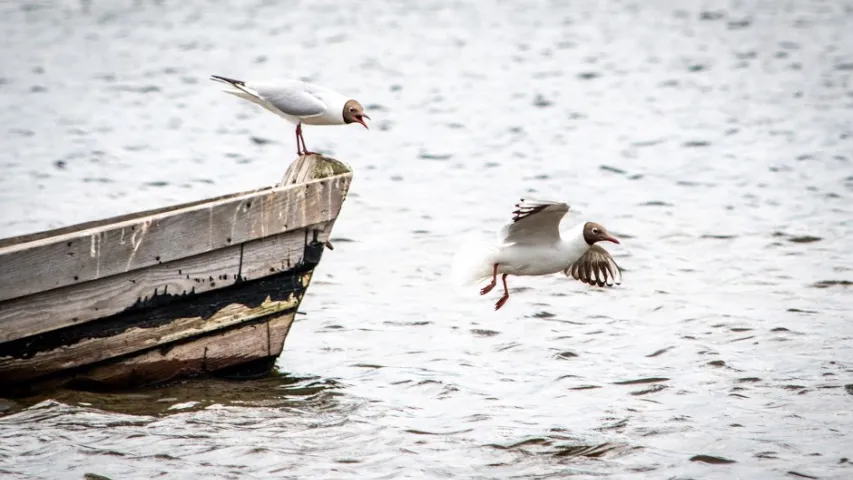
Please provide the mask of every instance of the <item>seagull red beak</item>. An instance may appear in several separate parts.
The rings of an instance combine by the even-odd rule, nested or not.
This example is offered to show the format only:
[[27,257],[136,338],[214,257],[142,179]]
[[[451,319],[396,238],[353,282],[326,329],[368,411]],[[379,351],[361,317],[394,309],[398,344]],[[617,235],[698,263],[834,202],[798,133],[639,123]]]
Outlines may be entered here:
[[370,119],[369,115],[363,114],[362,114],[355,117],[355,121],[362,125],[363,126],[367,129],[370,129],[364,121],[364,118]]
[[608,241],[612,242],[616,244],[620,244],[620,242],[617,238],[608,235],[606,239]]

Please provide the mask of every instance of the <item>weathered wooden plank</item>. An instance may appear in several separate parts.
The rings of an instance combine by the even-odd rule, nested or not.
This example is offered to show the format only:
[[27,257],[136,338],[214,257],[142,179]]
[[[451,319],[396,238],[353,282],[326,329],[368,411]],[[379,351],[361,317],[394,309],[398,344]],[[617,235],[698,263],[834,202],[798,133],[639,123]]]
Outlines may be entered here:
[[351,168],[346,164],[338,160],[318,155],[309,155],[305,156],[301,156],[289,165],[280,183],[282,185],[289,185],[306,182],[318,178],[322,178],[351,173]]
[[92,280],[172,261],[334,219],[339,212],[352,176],[347,173],[342,175],[295,185],[290,185],[132,219],[57,236],[0,248],[0,301],[6,300]]
[[[128,325],[122,325],[114,333],[108,325],[95,336],[84,336],[68,344],[53,345],[51,349],[45,349],[44,343],[34,346],[9,343],[0,346],[0,377],[7,383],[14,383],[40,375],[78,367],[152,348],[161,347],[168,349],[170,344],[191,339],[200,339],[213,332],[274,315],[294,313],[310,280],[313,270],[296,272],[292,270],[253,281],[244,282],[241,288],[253,295],[255,304],[231,303],[206,315],[188,317],[166,318],[164,322],[149,321],[147,311],[143,311],[140,316]],[[197,304],[205,306],[204,297],[215,295],[215,291],[196,296]],[[30,355],[25,351],[30,348],[35,348],[37,353]],[[290,285],[279,285],[282,280],[295,283]],[[63,331],[50,333],[56,335]],[[219,305],[212,304],[213,309]]]
[[292,326],[292,324],[296,311],[294,315],[289,318],[286,323],[282,322],[283,317],[269,323],[270,330],[269,333],[269,355],[278,357],[282,351],[288,334]]
[[143,385],[165,382],[177,378],[214,372],[227,368],[271,357],[277,357],[281,352],[285,338],[294,318],[293,312],[270,319],[268,322],[258,323],[221,332],[190,342],[178,344],[169,350],[154,349],[129,358],[96,366],[86,371],[75,374],[73,380],[115,387],[130,385]]
[[205,357],[204,372],[216,372],[237,365],[243,364],[263,358],[278,356],[282,351],[284,336],[281,332],[289,329],[291,325],[296,312],[292,312],[256,326],[263,331],[249,334],[239,339],[233,339],[241,345],[235,345],[231,343],[222,341],[209,342],[203,356]]
[[38,232],[31,233],[0,239],[0,249],[15,245],[77,232],[107,225],[114,224],[157,214],[164,213],[199,205],[261,192],[269,191],[276,187],[268,186],[247,191],[232,193],[185,203],[130,213],[81,223]]
[[0,303],[0,343],[84,323],[118,313],[127,309],[165,300],[170,297],[190,293],[201,293],[231,286],[238,280],[250,280],[285,270],[302,263],[306,242],[316,241],[325,242],[332,228],[334,222],[325,222],[317,225],[228,247],[208,253],[169,262],[88,282],[72,285],[6,301]]

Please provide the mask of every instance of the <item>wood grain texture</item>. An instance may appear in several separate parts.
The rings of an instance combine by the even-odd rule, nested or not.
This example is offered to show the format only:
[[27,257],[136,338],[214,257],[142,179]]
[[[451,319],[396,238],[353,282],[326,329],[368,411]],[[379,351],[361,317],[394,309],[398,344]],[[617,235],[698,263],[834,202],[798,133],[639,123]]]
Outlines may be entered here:
[[269,191],[274,187],[268,186],[241,192],[232,193],[181,204],[168,206],[125,214],[81,223],[38,232],[31,233],[0,239],[0,250],[11,246],[43,239],[82,231],[144,217],[199,205],[238,197],[253,193],[257,193]]
[[280,321],[285,317],[282,317],[269,323],[269,353],[273,356],[279,356],[283,350],[286,338],[290,331],[295,315],[294,311],[294,315],[290,316],[288,321],[284,322]]
[[0,303],[0,343],[91,321],[121,312],[134,305],[139,306],[164,295],[183,295],[227,288],[239,281],[250,280],[289,269],[303,262],[306,243],[316,240],[325,243],[334,222],[324,222],[307,228],[227,247],[204,255],[198,255],[93,281],[73,285]]
[[136,356],[92,367],[63,380],[100,384],[112,387],[137,386],[160,383],[183,377],[214,373],[219,370],[266,358],[279,356],[283,343],[294,317],[294,313],[288,313],[271,319],[267,322],[245,326],[208,336],[195,341],[180,344],[167,351],[150,350]]
[[330,177],[341,175],[351,174],[352,170],[347,164],[335,159],[318,155],[304,155],[297,158],[287,169],[281,181],[280,185],[290,185],[307,182],[313,179]]
[[[117,334],[83,339],[74,343],[39,352],[31,356],[0,356],[0,375],[5,383],[14,383],[43,374],[74,368],[160,346],[166,347],[170,344],[194,337],[202,337],[213,332],[286,311],[293,314],[301,301],[301,295],[291,294],[288,298],[273,300],[268,297],[258,306],[249,306],[237,303],[230,304],[208,317],[199,316],[173,319],[167,323],[153,327],[141,326],[137,327],[133,326]],[[307,288],[312,271],[301,274],[302,291]]]
[[250,193],[217,201],[203,203],[96,227],[0,248],[0,301],[94,280],[201,254],[334,219],[338,215],[350,182],[351,173]]

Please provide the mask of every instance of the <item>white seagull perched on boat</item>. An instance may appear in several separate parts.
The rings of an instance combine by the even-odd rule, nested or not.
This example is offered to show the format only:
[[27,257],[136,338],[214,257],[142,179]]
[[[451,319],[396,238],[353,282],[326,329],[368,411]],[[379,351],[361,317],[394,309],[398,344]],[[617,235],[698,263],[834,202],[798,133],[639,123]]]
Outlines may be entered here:
[[589,285],[603,287],[621,283],[621,269],[610,254],[596,243],[604,241],[620,244],[619,240],[610,234],[604,226],[594,222],[585,222],[575,227],[561,236],[558,225],[571,207],[566,203],[522,199],[516,206],[511,223],[505,225],[499,230],[495,241],[466,243],[454,256],[451,277],[458,286],[477,284],[491,277],[491,282],[480,290],[481,296],[489,293],[497,284],[497,274],[502,274],[504,293],[495,306],[496,311],[505,304],[509,297],[507,275],[528,276],[546,275],[560,272]]
[[272,82],[245,82],[212,74],[212,80],[229,85],[224,91],[259,105],[296,125],[297,156],[315,154],[307,150],[302,132],[302,124],[311,125],[343,125],[357,123],[368,129],[364,119],[370,119],[359,102],[324,87],[292,79],[284,79]]

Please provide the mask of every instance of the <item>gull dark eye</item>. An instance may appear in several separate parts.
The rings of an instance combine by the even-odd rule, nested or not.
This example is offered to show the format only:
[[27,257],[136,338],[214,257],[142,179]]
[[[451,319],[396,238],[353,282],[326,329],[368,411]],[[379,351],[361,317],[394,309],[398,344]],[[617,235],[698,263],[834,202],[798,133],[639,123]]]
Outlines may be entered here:
[[350,109],[349,107],[349,111],[351,112],[355,112],[356,110],[356,109],[351,107]]
[[600,232],[601,231],[597,228],[593,228],[592,231],[593,234],[599,234]]

